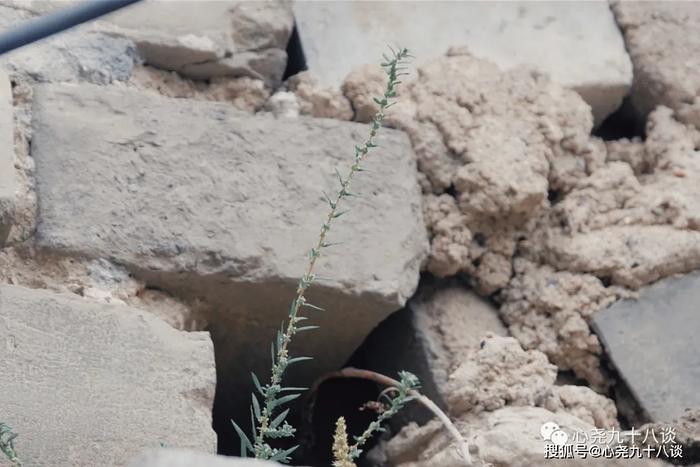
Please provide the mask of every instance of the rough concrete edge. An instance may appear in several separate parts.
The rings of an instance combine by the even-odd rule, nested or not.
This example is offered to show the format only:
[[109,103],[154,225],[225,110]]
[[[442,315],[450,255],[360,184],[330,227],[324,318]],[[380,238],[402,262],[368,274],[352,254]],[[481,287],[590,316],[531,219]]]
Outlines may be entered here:
[[600,342],[603,349],[601,361],[605,363],[608,369],[613,371],[613,377],[615,382],[612,388],[615,396],[615,404],[618,409],[618,413],[626,418],[628,422],[634,425],[639,425],[650,422],[651,418],[650,414],[646,412],[638,402],[639,398],[637,393],[633,389],[626,379],[621,374],[614,361],[610,356],[610,344],[598,327],[596,316],[602,316],[613,305],[621,301],[635,299],[623,299],[617,301],[595,314],[590,324],[591,330]]
[[4,71],[0,71],[0,247],[3,247],[12,226],[15,208],[15,196],[17,189],[17,181],[15,177],[14,160],[14,115],[11,83],[9,77]]

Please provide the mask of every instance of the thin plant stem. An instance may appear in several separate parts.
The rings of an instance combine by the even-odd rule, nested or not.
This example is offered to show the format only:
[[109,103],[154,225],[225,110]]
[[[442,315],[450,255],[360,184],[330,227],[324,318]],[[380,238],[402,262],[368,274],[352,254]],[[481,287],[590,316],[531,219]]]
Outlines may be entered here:
[[296,362],[309,359],[309,357],[290,357],[289,346],[293,338],[299,331],[314,327],[300,327],[299,323],[306,318],[300,314],[302,308],[322,310],[306,301],[305,293],[316,279],[315,269],[324,249],[332,245],[325,241],[334,220],[346,212],[338,210],[344,199],[354,195],[350,190],[351,183],[357,173],[363,171],[361,164],[371,150],[377,146],[375,139],[384,121],[387,109],[394,104],[391,100],[396,97],[396,86],[400,83],[399,77],[406,74],[401,66],[409,55],[406,48],[394,52],[391,58],[384,56],[385,60],[382,65],[388,76],[387,86],[382,97],[374,99],[379,108],[371,124],[369,135],[362,145],[355,146],[354,160],[347,174],[343,177],[340,172],[336,171],[340,186],[333,198],[325,195],[330,208],[321,227],[316,245],[309,251],[309,260],[304,273],[297,286],[295,296],[291,303],[286,324],[282,325],[272,349],[272,367],[269,383],[263,386],[254,374],[253,380],[259,393],[263,396],[262,405],[254,393],[251,414],[253,421],[253,443],[248,439],[234,421],[234,425],[241,439],[242,451],[250,450],[256,458],[286,461],[293,448],[284,452],[271,448],[268,443],[269,439],[293,436],[295,429],[286,422],[281,424],[288,411],[276,416],[275,411],[279,406],[296,398],[299,394],[280,395],[283,391],[301,390],[303,388],[283,388],[281,384],[285,372],[289,365]]

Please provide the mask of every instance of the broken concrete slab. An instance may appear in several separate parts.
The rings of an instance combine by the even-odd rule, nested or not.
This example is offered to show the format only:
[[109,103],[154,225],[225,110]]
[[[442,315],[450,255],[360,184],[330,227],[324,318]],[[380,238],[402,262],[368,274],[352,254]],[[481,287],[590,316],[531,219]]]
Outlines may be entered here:
[[244,459],[203,453],[184,449],[170,448],[164,449],[153,449],[142,453],[135,458],[129,465],[129,467],[267,467],[279,466],[281,464],[253,459]]
[[[202,299],[209,305],[220,380],[232,379],[229,389],[248,385],[251,368],[263,375],[269,371],[269,344],[287,311],[311,246],[315,244],[326,207],[321,190],[332,192],[337,182],[333,170],[343,170],[352,159],[353,147],[369,131],[365,125],[321,119],[278,120],[271,117],[251,117],[220,103],[183,101],[120,88],[110,89],[89,85],[47,85],[38,87],[34,97],[32,155],[35,159],[39,209],[36,241],[39,247],[59,254],[106,258],[127,268],[146,283],[187,299]],[[387,129],[379,138],[380,149],[366,161],[369,171],[357,178],[354,188],[362,197],[347,203],[353,210],[338,220],[328,240],[346,242],[324,255],[317,272],[326,279],[310,288],[309,301],[330,311],[313,315],[313,323],[321,326],[324,332],[310,333],[292,351],[316,357],[314,361],[298,366],[296,374],[302,386],[323,371],[340,367],[374,327],[392,312],[401,308],[417,287],[420,265],[427,254],[427,236],[421,215],[415,156],[405,133]],[[223,418],[220,428],[230,430],[229,418]],[[231,403],[230,393],[221,395],[222,403]]]
[[[478,57],[488,59],[506,70],[518,65],[531,66],[541,72],[549,74],[553,81],[577,91],[591,107],[598,124],[619,106],[632,83],[632,67],[621,36],[606,2],[498,2],[368,2],[317,2],[295,1],[294,8],[297,27],[309,70],[326,86],[338,86],[352,70],[386,51],[386,44],[397,44],[409,48],[417,58],[415,64],[421,64],[443,55],[451,46],[465,46]],[[351,47],[346,37],[353,37]]]
[[[446,406],[448,376],[479,348],[485,335],[507,335],[507,330],[500,320],[496,308],[457,280],[437,280],[422,284],[415,296],[410,300],[405,309],[391,316],[377,327],[368,338],[362,348],[364,361],[369,369],[392,376],[403,370],[411,371],[421,379],[422,392],[441,406]],[[410,420],[427,422],[433,415],[417,405],[412,405],[397,415],[398,422],[391,422],[395,426],[401,426]]]
[[700,56],[697,52],[700,47],[700,37],[697,33],[700,23],[700,9],[695,2],[668,3],[659,1],[637,2],[615,1],[612,8],[616,19],[623,32],[626,45],[632,60],[634,71],[634,80],[631,92],[631,100],[635,108],[645,115],[659,105],[670,107],[675,111],[679,119],[700,129],[700,78],[697,71],[700,66]]
[[4,396],[0,405],[3,420],[18,433],[17,448],[25,465],[75,466],[80,465],[124,465],[142,449],[161,443],[214,452],[215,435],[211,428],[211,408],[215,378],[212,344],[207,333],[188,333],[175,330],[153,315],[130,308],[89,302],[77,297],[12,286],[0,286],[0,359],[3,363],[1,389]]
[[116,81],[126,82],[130,77],[137,54],[133,43],[125,39],[94,32],[87,32],[83,34],[70,34],[57,36],[47,41],[25,49],[21,49],[7,55],[7,70],[25,76],[39,82],[76,82],[85,81],[97,84],[109,84]]
[[[74,31],[57,35],[44,43],[31,45],[31,54],[23,51],[14,52],[19,68],[38,68],[41,73],[53,73],[46,66],[46,54],[51,50],[58,53],[55,57],[69,65],[77,60],[87,62],[87,73],[94,73],[101,68],[91,66],[101,61],[104,69],[102,79],[112,76],[114,67],[124,68],[130,54],[117,55],[115,50],[128,43],[132,56],[135,49],[146,63],[165,70],[175,71],[190,78],[207,79],[223,76],[247,76],[264,80],[273,86],[280,82],[287,63],[286,48],[293,26],[293,15],[288,1],[275,2],[271,1],[255,2],[232,0],[206,1],[192,0],[173,2],[153,0],[141,2],[101,18]],[[0,24],[25,20],[37,15],[45,15],[67,7],[77,2],[34,0],[3,0],[0,4]],[[39,81],[60,81],[57,79],[43,79]],[[58,70],[71,67],[60,66]]]
[[[98,84],[107,84],[117,81],[127,81],[131,75],[132,68],[137,57],[136,49],[132,41],[119,37],[115,37],[92,30],[88,25],[49,38],[26,47],[12,51],[2,56],[0,60],[2,67],[10,73],[20,75],[39,82],[65,82],[86,81]],[[8,6],[0,3],[0,30],[5,30],[25,21],[29,21],[34,16],[34,12],[23,8],[25,5]],[[51,7],[61,6],[65,8],[65,2],[50,2]]]
[[642,290],[638,299],[620,301],[594,315],[593,326],[611,362],[637,404],[639,411],[629,412],[631,409],[622,403],[619,409],[628,411],[625,415],[632,420],[639,419],[638,412],[642,414],[643,421],[668,421],[682,416],[686,409],[700,407],[700,393],[697,389],[700,384],[700,347],[696,334],[700,326],[700,316],[697,312],[697,305],[700,300],[700,271],[683,276],[665,279]]
[[14,119],[11,84],[9,79],[5,73],[0,70],[0,247],[2,247],[10,232],[12,226],[15,208],[15,199],[17,187],[17,183],[14,165]]
[[147,1],[109,16],[105,21],[116,29],[106,28],[136,42],[141,55],[148,64],[164,69],[174,71],[191,78],[206,79],[221,76],[249,76],[275,84],[281,81],[287,62],[286,48],[294,22],[291,7],[287,1],[271,2],[220,1]]

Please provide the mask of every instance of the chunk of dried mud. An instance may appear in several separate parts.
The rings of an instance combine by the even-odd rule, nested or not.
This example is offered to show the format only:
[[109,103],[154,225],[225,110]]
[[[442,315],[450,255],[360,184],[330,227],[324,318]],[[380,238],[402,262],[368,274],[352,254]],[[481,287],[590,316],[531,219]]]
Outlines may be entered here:
[[564,385],[566,386],[552,386],[536,404],[554,413],[566,412],[590,424],[602,428],[611,428],[618,427],[617,410],[614,402],[610,399],[593,391],[589,388],[584,386]]
[[[556,422],[565,432],[589,432],[594,426],[566,413],[553,413],[540,407],[521,407],[507,406],[492,412],[485,412],[460,419],[456,424],[470,448],[478,466],[510,467],[524,461],[528,465],[540,465],[543,459],[545,442],[539,436],[541,426],[548,422]],[[438,465],[442,467],[464,467],[464,461],[455,448],[452,439],[439,421],[432,421],[420,428],[415,424],[409,424],[390,440],[381,443],[370,452],[369,457],[373,465],[391,465],[397,467],[430,467]]]
[[[345,79],[342,85],[342,91],[344,95],[350,102],[354,110],[354,120],[359,122],[366,123],[370,122],[379,109],[373,98],[383,95],[386,85],[386,75],[380,67],[368,64],[357,68],[350,73]],[[402,90],[400,86],[397,92],[401,93]],[[398,100],[403,100],[403,94]]]
[[560,369],[570,369],[597,388],[606,386],[599,364],[600,344],[589,328],[590,315],[632,291],[664,277],[700,268],[700,156],[700,131],[681,122],[671,109],[660,107],[649,115],[646,140],[628,140],[606,143],[590,135],[592,120],[589,107],[574,93],[563,89],[536,73],[521,69],[503,73],[494,65],[458,50],[420,68],[418,79],[406,85],[402,104],[395,108],[390,122],[409,133],[424,180],[424,215],[431,238],[431,254],[425,268],[439,278],[466,273],[479,294],[490,295],[500,291],[503,315],[512,333],[528,349],[541,349]]
[[[485,339],[481,349],[471,355],[450,377],[447,401],[451,417],[480,462],[496,466],[512,466],[524,460],[535,462],[542,459],[545,444],[539,435],[541,426],[547,422],[555,422],[565,431],[572,433],[578,431],[589,432],[595,428],[618,428],[616,407],[612,401],[587,387],[577,386],[555,386],[556,369],[540,351],[524,351],[515,338],[492,336]],[[382,443],[370,453],[370,459],[378,465],[391,465],[403,467],[414,467],[434,465],[447,466],[464,466],[463,462],[453,445],[453,440],[439,421],[435,420],[421,427],[410,423],[391,439]]]
[[287,84],[290,91],[294,93],[298,100],[299,104],[300,114],[307,115],[319,118],[330,118],[347,121],[353,119],[353,111],[349,100],[337,89],[320,86],[314,77],[307,71],[296,74],[288,79]]
[[565,271],[558,271],[550,266],[540,264],[518,257],[515,261],[515,276],[502,294],[503,303],[500,312],[512,335],[517,338],[525,349],[536,349],[546,354],[549,359],[562,370],[570,369],[596,387],[601,388],[607,384],[600,367],[599,357],[602,349],[599,341],[588,326],[594,313],[617,300],[625,292],[616,288],[608,288],[595,276],[588,274],[578,274]]
[[457,415],[467,412],[493,411],[508,405],[517,406],[534,406],[536,400],[541,399],[554,383],[557,375],[557,368],[549,362],[544,354],[538,351],[524,351],[516,339],[509,337],[493,337],[484,340],[480,349],[469,359],[461,364],[449,377],[447,389],[447,403],[451,413]]
[[[579,179],[587,175],[605,160],[605,145],[589,137],[593,122],[589,108],[576,93],[563,89],[536,72],[524,69],[503,72],[491,63],[474,57],[460,50],[453,50],[450,56],[440,58],[418,69],[418,78],[402,87],[399,101],[389,116],[390,124],[406,131],[411,139],[423,180],[428,228],[433,235],[432,255],[426,269],[441,278],[463,272],[473,277],[473,285],[481,294],[490,294],[506,286],[512,274],[512,257],[517,239],[532,228],[534,219],[547,207],[549,190],[567,190]],[[342,87],[352,102],[359,120],[364,122],[374,109],[372,98],[381,91],[380,70],[366,65],[350,74]],[[454,197],[455,203],[448,201],[447,196]]]

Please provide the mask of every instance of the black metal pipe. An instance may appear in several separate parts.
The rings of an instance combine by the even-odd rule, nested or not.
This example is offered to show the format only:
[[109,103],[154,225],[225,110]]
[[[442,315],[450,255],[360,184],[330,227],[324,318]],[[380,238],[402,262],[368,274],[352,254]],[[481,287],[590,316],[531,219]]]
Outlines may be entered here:
[[29,21],[0,34],[0,55],[23,46],[91,20],[137,2],[141,0],[91,0]]

